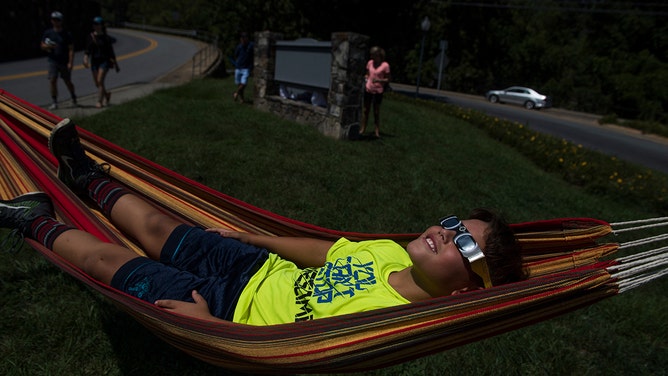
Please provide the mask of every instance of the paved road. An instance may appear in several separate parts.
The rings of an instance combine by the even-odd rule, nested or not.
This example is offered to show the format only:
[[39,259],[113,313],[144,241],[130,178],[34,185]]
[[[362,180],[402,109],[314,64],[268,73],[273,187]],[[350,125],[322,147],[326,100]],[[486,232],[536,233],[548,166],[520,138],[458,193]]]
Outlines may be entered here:
[[[668,174],[668,142],[666,138],[643,134],[635,130],[609,125],[600,125],[597,121],[599,117],[592,115],[553,108],[539,111],[533,110],[527,110],[519,106],[504,104],[493,104],[488,102],[481,96],[464,95],[458,93],[432,90],[427,88],[420,91],[420,96],[453,104],[466,108],[470,108],[482,111],[492,116],[519,122],[538,132],[552,135],[617,158],[656,170]],[[393,85],[395,90],[410,95],[415,95],[415,87],[403,85]]]
[[[121,69],[120,73],[110,72],[106,79],[107,88],[112,90],[112,103],[114,103],[115,89],[135,85],[141,85],[151,83],[188,62],[198,50],[198,43],[190,39],[125,29],[109,29],[109,34],[117,40],[114,47]],[[0,87],[29,102],[46,108],[51,102],[47,77],[47,68],[46,57],[0,64]],[[71,75],[78,98],[92,97],[96,91],[90,71],[82,66],[83,55],[80,51],[75,56],[75,66]],[[63,82],[59,78],[59,99],[62,103],[61,108],[71,107],[69,94]],[[88,103],[78,101],[86,106],[92,106],[96,102]]]

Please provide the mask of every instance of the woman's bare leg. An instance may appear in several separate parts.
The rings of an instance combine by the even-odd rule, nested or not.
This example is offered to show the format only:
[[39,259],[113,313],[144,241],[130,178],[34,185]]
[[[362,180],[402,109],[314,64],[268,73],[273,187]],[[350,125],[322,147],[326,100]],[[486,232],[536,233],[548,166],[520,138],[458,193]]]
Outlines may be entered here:
[[374,115],[375,131],[375,135],[377,138],[380,137],[380,104],[378,103],[374,103],[373,109]]
[[105,80],[108,70],[100,68],[97,72],[95,79],[96,85],[98,88],[98,100],[97,104],[101,107],[106,103],[107,93],[105,85]]

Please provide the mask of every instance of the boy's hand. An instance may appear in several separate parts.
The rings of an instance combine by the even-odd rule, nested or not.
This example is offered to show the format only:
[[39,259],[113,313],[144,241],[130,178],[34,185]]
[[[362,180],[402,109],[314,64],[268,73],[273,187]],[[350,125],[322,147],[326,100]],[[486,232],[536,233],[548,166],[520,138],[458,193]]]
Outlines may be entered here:
[[239,240],[245,243],[248,243],[248,233],[233,231],[228,229],[220,228],[210,228],[205,230],[208,232],[211,232],[219,234],[221,236],[225,237]]
[[193,290],[192,293],[193,303],[182,301],[165,299],[156,301],[154,305],[179,314],[209,321],[220,321],[222,320],[212,315],[211,314],[206,301],[197,291]]

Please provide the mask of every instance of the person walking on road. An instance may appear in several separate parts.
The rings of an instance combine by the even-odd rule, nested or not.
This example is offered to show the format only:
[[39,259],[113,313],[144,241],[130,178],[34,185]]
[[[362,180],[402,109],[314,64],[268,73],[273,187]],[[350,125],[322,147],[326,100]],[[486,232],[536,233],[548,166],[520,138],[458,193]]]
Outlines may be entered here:
[[244,92],[247,85],[248,81],[254,61],[254,43],[250,42],[248,34],[245,32],[240,33],[240,42],[237,46],[234,53],[235,75],[235,84],[237,85],[237,89],[233,95],[234,101],[240,100],[240,103],[244,103]]
[[118,65],[113,47],[113,40],[107,33],[103,18],[98,16],[93,19],[93,31],[88,35],[84,55],[83,64],[87,69],[90,65],[95,85],[98,89],[98,100],[96,104],[96,108],[101,108],[105,105],[109,104],[111,93],[106,90],[105,83],[105,79],[109,69],[115,69],[117,73],[121,70]]
[[45,30],[40,45],[41,49],[48,53],[48,76],[50,87],[50,92],[52,99],[52,105],[48,108],[51,110],[58,108],[58,92],[57,81],[59,76],[62,78],[70,93],[73,104],[77,107],[77,99],[74,86],[71,80],[71,71],[73,67],[74,57],[74,48],[73,39],[71,33],[63,28],[63,14],[58,11],[51,12],[51,20],[52,28]]

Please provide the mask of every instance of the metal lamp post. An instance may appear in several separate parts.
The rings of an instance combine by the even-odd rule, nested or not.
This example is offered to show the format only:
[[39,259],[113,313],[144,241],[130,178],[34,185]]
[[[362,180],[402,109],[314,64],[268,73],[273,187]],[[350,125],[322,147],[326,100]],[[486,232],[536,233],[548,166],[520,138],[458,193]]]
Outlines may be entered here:
[[415,97],[417,98],[419,93],[420,80],[421,76],[421,70],[423,58],[426,34],[429,30],[431,25],[429,20],[426,16],[421,23],[421,28],[423,32],[423,36],[421,44],[419,63],[417,77]]

